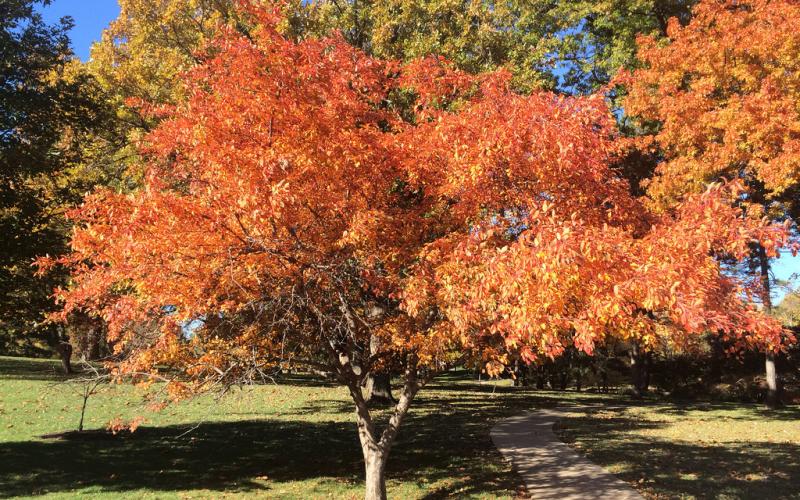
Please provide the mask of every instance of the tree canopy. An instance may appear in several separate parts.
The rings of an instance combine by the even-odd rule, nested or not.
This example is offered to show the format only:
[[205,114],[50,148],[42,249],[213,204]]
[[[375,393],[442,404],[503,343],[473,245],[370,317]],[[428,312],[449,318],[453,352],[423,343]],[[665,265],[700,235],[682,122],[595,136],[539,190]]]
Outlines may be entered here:
[[780,219],[797,216],[798,184],[800,180],[800,84],[800,47],[796,41],[800,28],[800,6],[794,1],[749,0],[744,2],[703,1],[695,8],[691,22],[683,27],[674,19],[668,28],[669,43],[664,44],[653,38],[641,37],[639,54],[643,67],[621,76],[618,81],[625,84],[629,93],[623,103],[628,114],[659,123],[655,133],[647,137],[664,157],[647,189],[657,206],[668,206],[688,193],[702,191],[707,183],[722,179],[741,179],[748,185],[750,198],[765,207],[771,216]]
[[67,249],[68,226],[64,217],[65,207],[78,202],[94,182],[82,165],[81,141],[103,123],[104,111],[94,101],[95,89],[91,79],[73,59],[67,35],[72,23],[68,18],[53,26],[46,25],[31,0],[11,0],[0,6],[0,136],[0,232],[3,236],[0,246],[0,350],[7,352],[32,352],[57,340],[53,326],[44,324],[46,313],[53,310],[51,295],[54,285],[64,282],[64,272],[51,273],[44,279],[34,278],[33,259],[42,254],[63,254]]
[[[95,191],[73,215],[77,223],[69,256],[41,260],[42,270],[65,264],[72,270],[72,285],[59,292],[61,320],[80,310],[104,319],[116,351],[127,355],[118,372],[165,378],[160,366],[180,369],[167,386],[174,397],[258,376],[270,368],[302,365],[326,369],[348,388],[356,406],[367,471],[368,497],[384,497],[383,468],[397,430],[415,395],[430,376],[456,363],[473,363],[497,375],[512,355],[531,361],[538,356],[556,356],[569,344],[588,352],[609,336],[651,342],[659,334],[681,343],[711,331],[739,344],[780,351],[793,337],[748,302],[741,282],[721,272],[718,257],[741,259],[757,241],[772,255],[788,240],[787,229],[752,216],[731,203],[741,194],[741,183],[715,184],[665,214],[650,210],[636,199],[612,166],[617,151],[615,121],[602,96],[566,97],[546,92],[517,93],[506,69],[470,75],[443,58],[431,57],[402,62],[370,56],[338,36],[286,38],[282,13],[245,4],[246,14],[257,21],[245,32],[228,26],[211,40],[207,57],[184,74],[184,99],[174,103],[138,103],[143,115],[161,120],[142,142],[142,183],[130,192],[106,189]],[[385,364],[395,366],[405,379],[400,398],[385,429],[377,429],[359,387],[367,375]],[[373,336],[383,339],[377,352],[369,348]],[[183,327],[191,320],[202,324],[190,333]]]

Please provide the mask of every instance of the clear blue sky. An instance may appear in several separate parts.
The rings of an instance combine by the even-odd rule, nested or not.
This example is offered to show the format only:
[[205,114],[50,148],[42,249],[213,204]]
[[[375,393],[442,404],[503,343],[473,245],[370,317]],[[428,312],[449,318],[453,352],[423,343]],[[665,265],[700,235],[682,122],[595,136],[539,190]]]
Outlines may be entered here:
[[90,48],[93,42],[99,40],[103,29],[107,27],[109,23],[119,15],[120,9],[116,0],[53,0],[51,4],[41,10],[46,21],[51,23],[56,22],[62,17],[71,15],[76,25],[70,33],[74,52],[84,61],[88,60]]
[[[88,59],[90,47],[93,42],[99,40],[102,30],[114,19],[119,15],[119,7],[116,0],[54,0],[49,6],[43,9],[43,15],[47,21],[54,22],[64,16],[71,16],[75,22],[75,28],[70,33],[75,53],[84,61]],[[787,280],[800,273],[800,256],[793,258],[789,253],[774,262],[774,275],[779,279]],[[783,290],[776,290],[777,300],[783,297]],[[795,289],[800,285],[800,280],[795,279],[793,283]]]

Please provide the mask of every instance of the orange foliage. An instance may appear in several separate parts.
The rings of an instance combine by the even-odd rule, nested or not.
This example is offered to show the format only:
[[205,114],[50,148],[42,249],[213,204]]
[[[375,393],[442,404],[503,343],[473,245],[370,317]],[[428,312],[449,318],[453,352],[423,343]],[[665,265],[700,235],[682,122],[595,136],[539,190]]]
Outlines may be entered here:
[[[506,71],[470,76],[452,71],[443,60],[418,61],[406,65],[371,58],[336,37],[291,42],[277,33],[278,14],[256,11],[261,20],[248,39],[231,31],[215,41],[216,56],[186,73],[187,99],[176,106],[147,138],[144,187],[130,195],[98,190],[74,214],[79,226],[72,239],[73,253],[60,261],[74,268],[72,288],[58,292],[64,318],[73,310],[87,310],[105,319],[118,351],[131,353],[122,370],[143,373],[162,363],[182,367],[188,378],[171,388],[176,398],[227,378],[252,376],[270,365],[304,363],[325,366],[349,384],[390,357],[410,369],[428,373],[468,358],[484,363],[492,374],[501,372],[510,352],[531,360],[540,355],[557,356],[569,342],[588,352],[608,335],[653,342],[657,324],[678,341],[715,330],[741,342],[779,349],[787,339],[781,328],[742,299],[740,284],[721,274],[717,256],[743,257],[752,241],[772,241],[771,252],[785,242],[786,231],[730,208],[739,184],[716,185],[683,203],[671,216],[651,213],[630,196],[627,184],[610,169],[615,123],[601,97],[563,97],[543,92],[524,97],[511,92]],[[410,120],[392,101],[401,91],[419,96]],[[181,324],[200,319],[203,324],[188,336]],[[373,335],[383,339],[376,354],[367,347]]]
[[624,100],[626,113],[662,124],[653,137],[664,157],[648,190],[658,208],[668,207],[687,193],[703,191],[707,182],[722,178],[741,178],[751,186],[762,186],[763,198],[769,201],[782,200],[794,205],[792,190],[800,183],[800,4],[796,0],[704,0],[694,8],[692,22],[682,27],[675,18],[669,24],[667,45],[645,36],[639,39],[639,57],[645,66],[633,72],[621,74],[616,80],[627,87],[629,94]]

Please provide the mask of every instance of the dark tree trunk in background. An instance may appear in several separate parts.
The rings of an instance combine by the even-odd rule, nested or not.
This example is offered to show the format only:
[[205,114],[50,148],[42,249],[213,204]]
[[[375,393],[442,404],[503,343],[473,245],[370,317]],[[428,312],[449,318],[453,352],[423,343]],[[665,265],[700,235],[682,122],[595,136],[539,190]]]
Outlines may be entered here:
[[[771,352],[766,352],[765,357],[765,372],[767,387],[767,392],[765,402],[769,408],[776,408],[782,405],[778,376],[775,364],[775,355]],[[765,312],[769,313],[772,309],[770,279],[770,264],[765,250],[762,245],[758,245],[758,256],[762,294],[762,302]]]
[[88,349],[87,356],[88,360],[95,360],[99,359],[100,355],[100,345],[101,341],[100,332],[99,328],[91,327],[87,333],[87,338],[88,342],[87,351]]
[[643,393],[643,387],[644,365],[638,342],[632,340],[630,352],[631,383],[634,396],[638,398],[642,397]]
[[574,354],[571,348],[567,353],[567,363],[561,367],[560,378],[559,386],[561,391],[565,391],[567,389],[571,375],[573,374],[573,368]]
[[383,373],[369,375],[366,382],[365,391],[365,400],[371,405],[385,405],[394,404],[395,400],[391,393],[390,375]]
[[63,370],[65,374],[71,374],[72,370],[71,365],[72,345],[67,342],[61,341],[58,346],[57,349],[61,359],[62,365]]
[[543,365],[538,365],[536,369],[536,389],[542,390],[545,389],[546,382],[545,375],[545,371]]
[[[389,405],[397,403],[391,393],[391,378],[390,373],[378,372],[369,374],[365,383],[365,399],[368,404],[373,405]],[[373,335],[370,339],[370,351],[371,355],[377,354],[380,348],[380,342],[379,338]]]
[[651,380],[652,364],[652,352],[649,351],[645,353],[644,358],[642,381],[642,386],[641,388],[643,393],[648,393]]
[[715,335],[710,339],[711,355],[711,360],[709,372],[709,383],[718,383],[722,382],[723,366],[725,359],[724,345],[721,338]]
[[564,367],[561,371],[559,378],[559,387],[560,391],[565,391],[567,388],[569,380],[569,372],[568,368]]

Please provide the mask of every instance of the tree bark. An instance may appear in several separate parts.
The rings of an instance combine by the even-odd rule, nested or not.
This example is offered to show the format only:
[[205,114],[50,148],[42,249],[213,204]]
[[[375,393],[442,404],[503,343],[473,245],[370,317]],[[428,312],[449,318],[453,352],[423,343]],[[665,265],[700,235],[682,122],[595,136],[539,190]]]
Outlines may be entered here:
[[[394,398],[391,392],[391,377],[389,373],[380,372],[368,374],[365,384],[366,402],[372,405],[391,405],[397,402]],[[380,351],[380,339],[373,334],[370,338],[370,355],[374,356]]]
[[359,386],[353,382],[347,384],[356,407],[356,419],[365,467],[365,500],[383,500],[387,499],[385,480],[385,466],[392,446],[399,431],[400,426],[409,409],[414,397],[421,386],[417,381],[414,371],[408,368],[405,375],[406,379],[399,400],[395,406],[386,428],[379,434],[370,415],[369,407],[363,395]]
[[711,351],[711,359],[709,371],[708,382],[713,383],[719,383],[722,381],[723,367],[725,359],[725,351],[722,339],[718,335],[713,335],[710,341]]
[[385,479],[385,468],[386,458],[383,452],[377,449],[364,448],[363,450],[365,465],[365,500],[386,500],[387,498]]
[[[767,392],[765,400],[766,405],[770,408],[776,408],[782,405],[780,390],[774,355],[771,351],[765,352],[765,374],[767,386]],[[765,312],[769,313],[772,309],[770,279],[769,277],[770,265],[766,252],[763,246],[759,244],[757,249],[759,262],[760,276],[762,291],[762,302]]]
[[630,352],[630,362],[632,381],[632,387],[633,393],[636,398],[641,398],[643,393],[642,389],[643,377],[643,365],[638,342],[632,340]]
[[767,352],[765,358],[765,371],[767,386],[768,388],[765,402],[768,407],[773,409],[782,406],[780,390],[774,356],[771,352]]
[[68,375],[72,373],[71,362],[71,357],[73,348],[71,344],[63,341],[59,343],[57,349],[59,354],[61,358],[62,366],[64,373]]
[[391,392],[390,375],[383,373],[377,373],[368,375],[365,388],[367,402],[372,405],[387,405],[394,404],[396,401]]
[[536,370],[536,389],[541,390],[545,389],[546,382],[545,378],[545,374],[543,366],[539,365]]
[[568,386],[569,378],[569,372],[568,367],[563,367],[559,376],[559,391],[566,391]]

